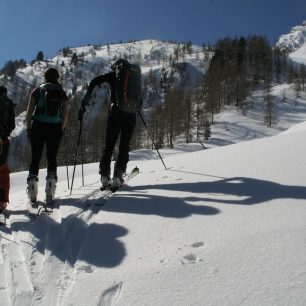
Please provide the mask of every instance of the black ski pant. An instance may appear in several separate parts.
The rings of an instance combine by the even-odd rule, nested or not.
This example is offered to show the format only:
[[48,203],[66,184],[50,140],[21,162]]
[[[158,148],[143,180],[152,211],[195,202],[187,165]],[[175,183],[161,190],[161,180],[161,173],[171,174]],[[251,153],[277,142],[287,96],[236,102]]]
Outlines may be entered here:
[[0,166],[7,163],[8,156],[9,152],[10,143],[8,139],[1,139],[0,146]]
[[112,155],[118,138],[120,133],[119,152],[116,160],[114,174],[117,170],[120,173],[125,173],[129,159],[130,143],[136,123],[136,114],[120,111],[115,108],[113,108],[110,113],[108,119],[106,131],[106,137],[105,144],[100,163],[100,174],[104,176],[110,176],[110,168]]
[[47,170],[47,173],[57,173],[57,154],[62,137],[63,131],[60,123],[56,124],[52,123],[45,123],[37,121],[33,121],[32,125],[31,130],[30,138],[31,144],[32,157],[29,169],[29,175],[38,175],[39,170],[39,166],[44,146],[46,143]]

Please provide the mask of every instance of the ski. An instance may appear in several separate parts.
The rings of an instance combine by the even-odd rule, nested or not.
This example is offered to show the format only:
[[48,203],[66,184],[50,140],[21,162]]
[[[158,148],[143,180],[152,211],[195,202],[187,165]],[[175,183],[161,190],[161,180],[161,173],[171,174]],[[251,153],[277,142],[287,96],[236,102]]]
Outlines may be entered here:
[[52,201],[52,203],[47,203],[44,201],[37,200],[36,202],[30,202],[29,204],[29,208],[28,208],[30,216],[35,218],[39,217],[42,213],[52,214],[55,207],[55,201]]
[[[97,214],[101,207],[105,205],[110,197],[122,186],[115,188],[111,185],[106,187],[100,187],[99,189],[95,190],[86,196],[85,196],[83,200],[86,203],[87,200],[93,201],[88,205],[84,204],[77,212],[72,215],[75,217],[79,217],[85,213],[89,211],[91,211],[92,216],[93,215]],[[131,172],[123,176],[125,182],[127,182],[134,177],[139,173],[139,168],[135,167]]]
[[101,191],[108,190],[112,192],[113,193],[117,192],[117,191],[126,184],[123,183],[127,182],[138,174],[139,174],[139,168],[137,166],[129,173],[124,175],[123,178],[124,182],[119,186],[114,186],[110,185],[106,187],[103,187],[103,185],[100,189]]

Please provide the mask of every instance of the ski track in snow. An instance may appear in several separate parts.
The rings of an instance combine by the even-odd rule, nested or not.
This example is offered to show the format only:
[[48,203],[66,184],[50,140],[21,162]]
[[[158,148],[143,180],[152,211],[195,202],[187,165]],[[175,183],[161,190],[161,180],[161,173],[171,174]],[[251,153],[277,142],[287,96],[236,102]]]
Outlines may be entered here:
[[[29,273],[27,274],[32,278],[33,290],[32,303],[38,304],[43,304],[46,300],[52,302],[52,298],[57,288],[53,288],[51,292],[50,291],[49,283],[55,283],[57,277],[58,267],[61,267],[61,263],[59,262],[58,258],[54,257],[51,251],[55,246],[51,247],[52,241],[52,235],[59,235],[53,231],[60,220],[60,214],[59,210],[56,206],[51,216],[43,212],[41,216],[32,222],[30,216],[24,216],[24,220],[18,222],[18,218],[13,224],[13,233],[17,242],[22,250]],[[24,203],[25,206],[29,204]]]
[[[60,291],[58,296],[56,305],[66,305],[70,302],[68,300],[69,294],[73,288],[78,275],[81,273],[93,273],[93,269],[91,266],[80,263],[78,261],[83,251],[84,246],[86,243],[94,217],[114,194],[116,194],[109,190],[100,191],[100,189],[96,189],[85,196],[83,198],[84,205],[74,213],[73,213],[60,225],[66,229],[66,233],[65,243],[69,245],[63,270],[61,274],[59,283]],[[104,304],[108,301],[112,300],[114,295],[113,290],[110,290],[101,296],[102,305],[111,305],[109,304]],[[133,176],[126,177],[126,182],[133,177]],[[83,224],[79,222],[83,220]],[[65,222],[69,222],[66,226]],[[77,227],[74,230],[73,227]],[[121,288],[120,284],[119,288]]]
[[[79,258],[81,254],[89,232],[90,227],[93,221],[93,217],[99,212],[101,208],[113,194],[111,191],[101,191],[97,189],[84,197],[83,200],[85,204],[73,214],[68,217],[62,225],[65,229],[65,243],[68,245],[67,250],[66,258],[64,262],[64,267],[60,274],[59,286],[60,290],[57,299],[56,305],[66,305],[65,301],[75,282],[77,274],[81,272],[89,273],[93,273],[92,267],[77,264]],[[91,201],[89,205],[87,201]],[[83,224],[79,222],[83,220]]]
[[122,282],[119,282],[119,283],[103,291],[100,297],[100,299],[97,305],[98,306],[110,306],[119,298],[122,288],[123,285]]
[[29,276],[30,275],[28,266],[27,261],[26,255],[23,250],[19,243],[18,238],[19,238],[15,230],[10,225],[9,221],[2,236],[1,251],[1,261],[3,265],[1,270],[4,271],[4,277],[2,277],[2,284],[1,288],[8,288],[0,293],[1,301],[6,301],[6,305],[30,305],[31,303],[34,292],[33,284]]
[[[61,219],[60,209],[55,206],[51,215],[44,212],[37,218],[31,218],[27,208],[23,213],[9,216],[12,226],[7,225],[1,239],[0,269],[6,273],[0,282],[0,305],[8,306],[13,305],[65,305],[65,301],[78,273],[93,273],[92,267],[76,264],[81,253],[94,217],[113,194],[111,191],[101,191],[97,189],[81,198],[82,205],[75,213],[71,214],[65,219]],[[26,207],[29,203],[22,201],[21,206]],[[57,199],[58,203],[64,199]]]

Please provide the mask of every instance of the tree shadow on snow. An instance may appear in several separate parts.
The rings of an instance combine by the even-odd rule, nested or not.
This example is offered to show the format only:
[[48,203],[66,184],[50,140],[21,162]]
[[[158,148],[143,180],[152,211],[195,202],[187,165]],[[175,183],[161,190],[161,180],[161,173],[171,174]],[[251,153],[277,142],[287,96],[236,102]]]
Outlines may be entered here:
[[[194,215],[215,215],[221,212],[219,209],[201,204],[194,205],[187,203],[186,198],[171,197],[151,195],[133,193],[134,189],[134,186],[130,194],[126,195],[122,194],[118,194],[111,199],[110,205],[106,205],[103,209],[105,211],[117,212],[124,213],[146,215],[155,215],[167,218],[185,218]],[[196,199],[200,201],[201,197]]]
[[[187,192],[199,194],[203,195],[200,197],[185,197],[185,201],[202,201],[229,204],[250,205],[263,203],[275,199],[297,199],[306,200],[306,186],[296,186],[284,185],[270,181],[244,177],[234,177],[232,178],[227,178],[215,181],[206,182],[188,183],[165,184],[155,185],[138,186],[132,189],[138,191],[152,189],[168,190],[180,192]],[[229,199],[232,195],[233,199]]]

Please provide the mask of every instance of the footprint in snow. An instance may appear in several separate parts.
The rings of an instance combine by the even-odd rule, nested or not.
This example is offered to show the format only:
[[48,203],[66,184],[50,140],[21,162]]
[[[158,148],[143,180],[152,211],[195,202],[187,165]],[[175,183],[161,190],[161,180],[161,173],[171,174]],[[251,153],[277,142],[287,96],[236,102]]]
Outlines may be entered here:
[[194,264],[199,262],[203,262],[203,260],[199,257],[191,253],[189,254],[188,254],[184,256],[183,257],[181,261],[182,265],[190,264]]
[[119,282],[113,286],[103,291],[100,297],[100,300],[97,306],[110,306],[119,297],[122,287],[122,282]]
[[196,242],[192,244],[191,247],[195,248],[199,248],[204,246],[204,242]]
[[80,271],[84,271],[86,273],[93,273],[94,271],[93,267],[90,265],[81,265],[76,268]]

